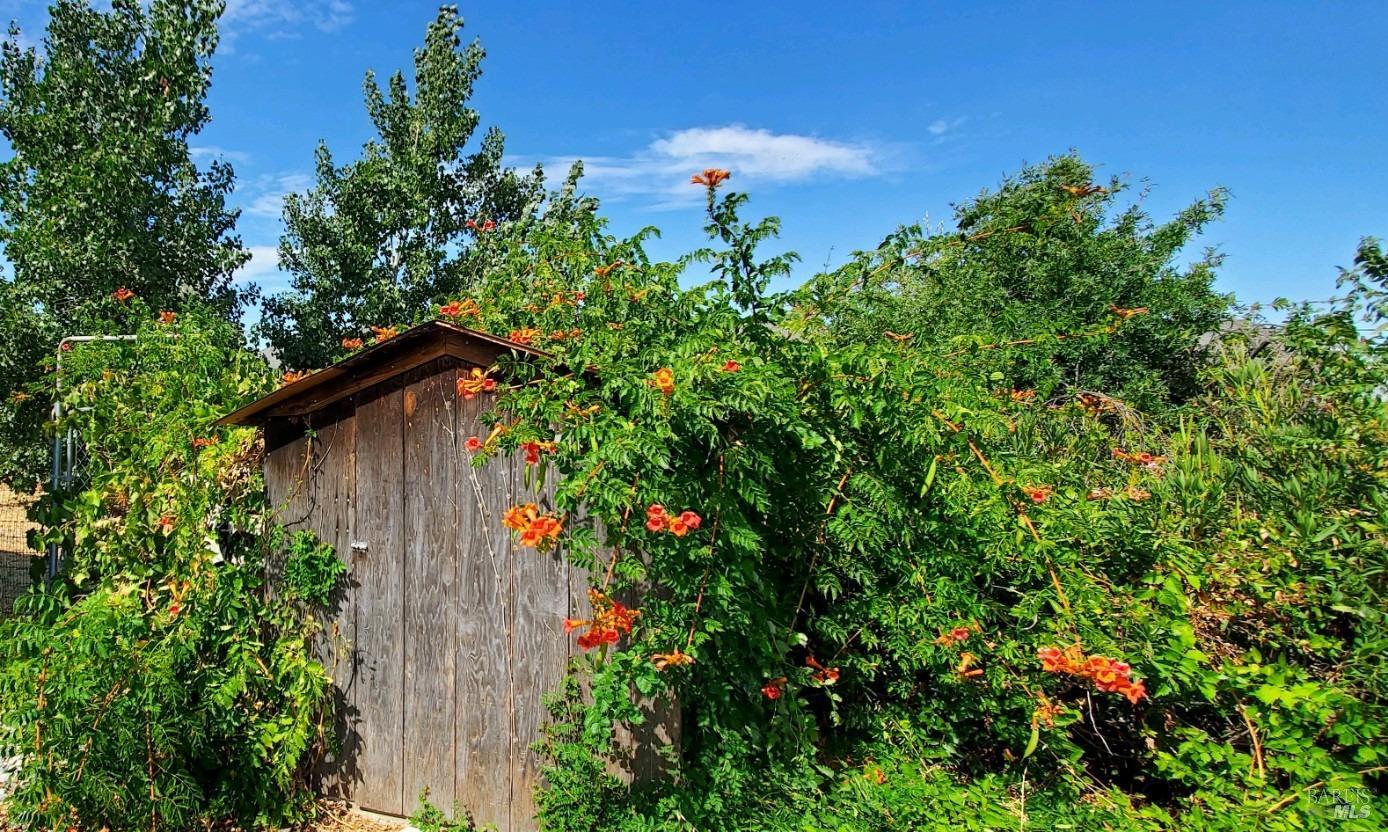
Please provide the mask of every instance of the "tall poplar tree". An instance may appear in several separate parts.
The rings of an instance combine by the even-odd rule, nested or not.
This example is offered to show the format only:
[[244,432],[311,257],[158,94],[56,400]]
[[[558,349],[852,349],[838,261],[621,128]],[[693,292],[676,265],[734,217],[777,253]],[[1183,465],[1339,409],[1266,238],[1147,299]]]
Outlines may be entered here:
[[280,262],[291,274],[291,289],[266,300],[260,331],[288,367],[314,367],[329,362],[343,338],[369,335],[368,326],[416,318],[421,311],[476,282],[481,269],[473,243],[493,225],[532,215],[544,193],[540,173],[520,174],[501,166],[505,140],[497,128],[488,129],[472,153],[466,151],[479,125],[479,114],[467,105],[481,72],[484,51],[478,41],[464,46],[459,35],[463,24],[455,7],[445,5],[428,28],[424,46],[415,51],[413,96],[403,73],[396,71],[383,90],[372,72],[364,80],[366,109],[377,135],[365,144],[360,159],[339,166],[325,144],[316,151],[316,185],[306,193],[287,196],[284,211],[285,232],[280,245]]
[[9,267],[0,284],[0,478],[28,484],[46,468],[42,429],[48,402],[30,388],[42,377],[40,365],[64,335],[113,329],[111,294],[123,286],[157,309],[209,303],[235,318],[244,299],[233,282],[233,272],[249,258],[234,230],[238,212],[225,205],[235,177],[230,166],[218,161],[201,170],[193,161],[188,142],[210,122],[205,100],[211,80],[210,59],[217,45],[222,0],[114,0],[104,9],[83,0],[58,0],[50,6],[47,29],[40,46],[25,46],[14,23],[0,53],[0,128],[11,154],[0,166],[0,244]]

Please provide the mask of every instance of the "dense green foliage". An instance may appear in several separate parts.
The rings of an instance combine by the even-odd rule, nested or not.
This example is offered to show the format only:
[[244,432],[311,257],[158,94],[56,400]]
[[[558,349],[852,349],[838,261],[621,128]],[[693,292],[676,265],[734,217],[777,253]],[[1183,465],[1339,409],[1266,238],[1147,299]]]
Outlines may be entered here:
[[[475,246],[481,282],[438,314],[544,348],[551,357],[490,367],[504,401],[493,430],[459,454],[532,454],[534,476],[556,478],[561,551],[592,576],[600,619],[573,625],[593,645],[555,700],[541,746],[548,762],[541,817],[547,829],[879,829],[1103,826],[1122,829],[1371,828],[1383,811],[1385,540],[1380,522],[1388,464],[1383,401],[1383,253],[1367,242],[1339,302],[1289,307],[1279,326],[1248,319],[1207,341],[1198,374],[1172,405],[1173,377],[1141,350],[1118,351],[1081,383],[1037,373],[1075,341],[1104,345],[1160,312],[1121,306],[1156,290],[1113,285],[1110,296],[1076,297],[1079,332],[1024,320],[1006,341],[861,331],[878,307],[911,305],[837,274],[779,295],[766,287],[790,260],[756,254],[776,227],[737,218],[746,197],[710,189],[709,228],[712,281],[683,288],[684,263],[651,263],[638,238],[612,239],[573,180],[538,213],[498,227]],[[88,491],[49,503],[46,536],[73,552],[62,582],[29,598],[1,636],[0,743],[22,761],[11,812],[34,827],[175,827],[223,815],[262,825],[296,815],[325,708],[326,674],[308,655],[312,615],[342,570],[317,541],[266,532],[251,433],[205,434],[211,418],[265,389],[266,372],[225,323],[146,323],[136,345],[86,344],[70,353],[66,408],[91,442],[98,473]],[[684,717],[667,776],[625,787],[610,767],[628,751],[616,726],[645,720],[641,699],[675,697]],[[1021,177],[1065,189],[1085,167],[1065,157]],[[1200,335],[1174,313],[1150,331],[1194,355]],[[125,327],[155,318],[140,301],[108,301],[107,316]],[[1137,391],[1144,404],[1125,399],[1124,379],[1153,379]],[[609,598],[639,604],[639,618],[623,620]],[[1101,669],[1048,659],[1070,649]],[[1045,398],[1014,383],[1051,378]],[[1169,263],[1145,271],[1155,283],[1169,278]],[[284,576],[274,604],[266,574]]]
[[[415,57],[415,83],[366,81],[367,109],[378,135],[346,166],[320,147],[317,186],[288,200],[282,254],[294,288],[267,303],[263,332],[291,367],[321,366],[379,328],[440,316],[542,348],[549,356],[487,368],[502,397],[489,434],[457,438],[459,455],[526,454],[557,487],[556,514],[508,512],[506,523],[589,571],[596,614],[569,625],[590,649],[552,699],[540,817],[547,830],[1056,828],[1371,829],[1381,826],[1385,801],[1385,479],[1388,475],[1384,358],[1388,260],[1367,240],[1333,303],[1285,306],[1277,323],[1244,316],[1211,289],[1216,256],[1182,265],[1185,249],[1224,206],[1219,191],[1159,225],[1074,155],[1049,160],[958,206],[954,230],[904,227],[845,266],[786,293],[768,291],[795,257],[764,254],[778,223],[740,219],[747,196],[722,193],[724,172],[705,170],[710,247],[672,264],[650,261],[637,237],[612,238],[574,174],[545,202],[539,176],[506,171],[496,130],[466,153],[480,120],[468,104],[483,52],[461,44],[456,10],[443,9]],[[69,556],[59,580],[30,594],[0,627],[0,758],[16,760],[8,816],[33,829],[185,829],[227,819],[262,829],[307,813],[306,772],[326,742],[328,678],[309,648],[320,635],[314,617],[345,571],[331,547],[275,528],[259,475],[260,442],[251,430],[209,428],[217,417],[272,387],[271,373],[228,322],[239,304],[228,275],[245,258],[224,205],[231,169],[193,167],[186,141],[206,123],[207,64],[222,3],[116,0],[108,12],[65,0],[56,4],[43,55],[9,43],[0,59],[0,126],[16,154],[0,168],[0,239],[16,271],[0,288],[0,325],[15,347],[0,358],[6,466],[36,437],[54,380],[41,365],[67,331],[138,332],[136,341],[80,344],[63,354],[61,405],[92,458],[89,484],[44,498],[41,538]],[[613,773],[654,700],[677,701],[683,718],[664,776],[627,786]],[[428,829],[459,826],[427,805],[416,818]]]
[[243,300],[230,278],[248,256],[233,230],[237,214],[224,204],[234,182],[231,167],[220,161],[200,170],[191,159],[188,141],[208,123],[209,60],[218,41],[216,22],[225,5],[219,0],[116,0],[106,8],[95,8],[86,0],[59,0],[50,7],[50,21],[40,48],[21,45],[16,29],[0,49],[0,128],[11,154],[0,166],[0,245],[13,272],[0,280],[0,425],[0,479],[31,487],[37,473],[47,470],[42,430],[48,401],[17,396],[41,375],[40,364],[64,336],[111,331],[95,308],[118,287],[128,287],[157,308],[178,309],[189,303],[209,304],[233,316]]
[[1177,267],[1177,258],[1208,223],[1222,214],[1226,195],[1216,190],[1162,225],[1155,225],[1137,202],[1124,206],[1118,202],[1129,186],[1117,177],[1102,186],[1092,184],[1093,169],[1076,156],[1064,156],[1024,170],[998,188],[956,206],[956,229],[939,231],[920,224],[899,229],[874,250],[857,255],[849,265],[816,279],[810,290],[832,296],[849,290],[858,294],[855,303],[836,305],[832,334],[839,343],[878,339],[886,332],[911,333],[915,344],[992,343],[1098,331],[1113,321],[1112,307],[1148,310],[1107,339],[1075,338],[1028,351],[1026,360],[1009,368],[1009,382],[1036,391],[1043,400],[1076,388],[1107,391],[1141,407],[1155,406],[1193,396],[1201,357],[1198,337],[1217,330],[1227,316],[1229,299],[1213,293],[1211,286],[1218,257],[1210,252],[1190,266]]
[[369,324],[412,318],[475,282],[477,269],[472,243],[499,222],[514,220],[532,210],[541,195],[539,171],[527,177],[501,165],[505,142],[499,129],[488,130],[474,153],[464,153],[481,120],[468,105],[485,54],[477,41],[462,48],[459,33],[463,25],[455,7],[445,6],[428,29],[424,46],[414,56],[415,93],[412,99],[404,74],[397,72],[383,91],[372,73],[365,78],[366,108],[377,136],[365,144],[361,159],[339,166],[325,144],[317,150],[316,185],[306,193],[287,196],[284,209],[285,233],[280,246],[281,263],[291,274],[291,289],[266,300],[261,330],[288,367],[323,367],[342,339],[367,336]]
[[[209,432],[210,423],[237,403],[268,389],[271,377],[262,360],[242,350],[238,333],[216,314],[183,315],[171,323],[155,323],[154,312],[137,300],[110,301],[109,318],[139,333],[138,341],[82,344],[65,354],[63,405],[91,456],[89,486],[75,493],[45,497],[39,518],[46,524],[40,542],[62,545],[68,562],[59,580],[20,599],[15,617],[0,622],[0,757],[19,759],[6,808],[11,819],[28,829],[190,829],[204,821],[230,817],[258,827],[294,818],[305,809],[304,774],[320,735],[328,688],[327,673],[308,651],[316,626],[309,610],[323,600],[342,570],[331,549],[298,537],[288,547],[277,527],[267,525],[260,470],[261,442],[251,429]],[[277,592],[265,576],[283,571],[287,579]],[[287,549],[284,569],[267,569]]]
[[[1382,338],[1361,336],[1355,322],[1380,315],[1379,274],[1352,272],[1350,295],[1330,307],[1294,307],[1280,328],[1249,322],[1209,342],[1206,367],[1195,378],[1157,362],[1144,342],[1196,354],[1199,314],[1222,321],[1203,276],[1189,280],[1184,300],[1162,307],[1160,286],[1097,280],[1064,311],[1058,294],[1034,322],[1016,305],[1018,340],[915,337],[915,330],[851,334],[892,298],[832,275],[790,294],[766,295],[766,280],[785,260],[750,256],[771,228],[736,220],[736,195],[709,203],[716,280],[684,289],[678,265],[648,263],[637,240],[613,240],[573,199],[560,196],[550,214],[488,242],[489,279],[454,309],[465,323],[543,346],[554,361],[500,366],[507,413],[477,453],[507,453],[539,441],[537,473],[556,478],[566,556],[589,570],[603,598],[635,591],[643,600],[635,626],[598,622],[626,640],[594,649],[577,672],[587,682],[557,699],[544,747],[552,764],[541,800],[547,829],[994,828],[1029,818],[1041,827],[1098,823],[1121,828],[1304,828],[1327,822],[1336,799],[1365,818],[1379,816],[1385,713],[1377,655],[1383,648],[1384,539],[1380,519],[1385,471]],[[626,788],[608,773],[617,723],[644,719],[628,693],[677,695],[684,714],[678,778]],[[1071,201],[1080,163],[1064,158],[1023,175],[1027,188],[1004,188],[990,210],[1017,215],[1047,186]],[[1048,671],[1038,651],[1073,649],[1144,683],[1125,698],[1096,674]],[[1104,366],[1050,375],[1038,367],[1105,355]],[[1150,284],[1173,280],[1170,261],[1135,266]],[[702,521],[674,532],[668,518],[688,508]],[[1045,398],[1011,385],[1021,378],[1050,383]],[[1186,405],[1172,409],[1166,388],[1179,379]],[[1097,229],[1070,242],[1084,248],[1108,233]],[[1079,332],[1056,331],[1054,319],[1079,321]],[[1148,341],[1125,333],[1149,318]]]

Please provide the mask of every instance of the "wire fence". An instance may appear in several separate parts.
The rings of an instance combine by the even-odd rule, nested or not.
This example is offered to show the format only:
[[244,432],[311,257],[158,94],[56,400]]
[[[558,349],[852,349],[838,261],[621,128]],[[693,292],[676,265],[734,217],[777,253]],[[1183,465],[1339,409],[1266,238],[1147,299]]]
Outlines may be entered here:
[[[28,510],[38,496],[17,493],[0,482],[0,616],[12,613],[15,600],[32,586],[36,579],[50,580],[63,561],[64,552],[54,547],[47,553],[34,550],[29,543],[29,532],[37,526],[28,519]],[[91,478],[90,461],[84,444],[74,429],[70,428],[53,439],[50,454],[51,471],[46,483],[58,495],[70,494],[88,487]],[[69,347],[71,342],[102,340],[132,341],[133,336],[71,336],[62,341],[62,347]],[[59,405],[54,405],[55,421],[62,414]],[[39,567],[35,565],[35,558],[45,558],[46,563]],[[57,369],[61,375],[61,350]]]
[[33,559],[42,555],[29,547],[28,533],[35,525],[28,520],[27,509],[34,499],[32,495],[18,494],[0,484],[0,615],[10,614],[15,599],[31,586]]
[[[37,526],[28,519],[28,509],[38,497],[33,494],[19,494],[0,482],[0,615],[9,615],[13,610],[14,601],[32,586],[36,579],[50,579],[63,562],[64,552],[54,547],[48,552],[35,551],[29,543],[29,532]],[[74,493],[88,487],[91,479],[90,459],[78,434],[71,428],[53,439],[50,452],[51,472],[46,487],[61,495]],[[74,342],[133,340],[134,336],[70,336],[61,342],[61,347],[68,348]],[[59,405],[54,405],[55,421],[62,414]],[[35,565],[35,558],[44,558],[47,562],[40,567]],[[60,349],[58,363],[58,374],[62,370]]]

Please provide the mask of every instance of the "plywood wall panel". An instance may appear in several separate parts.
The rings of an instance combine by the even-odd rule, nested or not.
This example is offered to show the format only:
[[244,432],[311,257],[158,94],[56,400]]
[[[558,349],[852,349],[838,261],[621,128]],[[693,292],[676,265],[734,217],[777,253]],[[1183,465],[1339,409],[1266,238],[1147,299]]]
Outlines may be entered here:
[[[511,767],[513,776],[511,823],[514,831],[535,829],[534,791],[541,784],[540,760],[530,746],[540,738],[540,730],[547,717],[542,700],[561,686],[571,638],[563,632],[562,625],[570,610],[569,567],[557,550],[542,552],[513,543],[515,602],[512,622],[513,682],[513,707],[515,714],[515,739],[512,745]],[[527,466],[518,452],[510,460],[516,502],[535,502],[543,512],[554,512],[554,472],[544,484],[539,481],[539,466]]]
[[[507,507],[529,501],[553,512],[554,475],[542,486],[520,455],[498,456],[476,469],[464,445],[469,436],[488,437],[487,411],[496,403],[490,394],[464,401],[455,393],[456,359],[445,358],[398,376],[313,416],[317,434],[310,442],[302,424],[280,419],[267,428],[266,484],[285,524],[317,531],[349,564],[348,584],[325,613],[328,626],[314,647],[333,675],[343,749],[318,768],[320,789],[377,812],[407,816],[425,788],[432,803],[447,810],[455,801],[478,825],[492,825],[500,832],[527,832],[536,828],[534,794],[541,783],[539,758],[531,749],[548,717],[541,700],[561,687],[568,660],[579,652],[572,635],[563,633],[564,618],[590,618],[587,570],[574,568],[560,551],[544,553],[521,546],[501,523]],[[659,747],[679,744],[679,709],[673,701],[636,699],[649,716],[646,726],[619,726],[613,772],[629,781],[671,774],[657,753]],[[642,587],[622,599],[639,605]],[[605,570],[608,554],[602,553],[595,569]],[[579,512],[568,525],[589,523]]]
[[[512,663],[510,625],[514,603],[512,561],[508,531],[501,525],[502,515],[511,502],[511,468],[505,459],[492,459],[484,467],[473,468],[467,459],[459,467],[460,590],[458,641],[457,690],[456,799],[480,824],[495,824],[499,832],[510,832],[510,807],[512,791],[511,754],[514,720],[512,705]],[[493,397],[480,396],[470,401],[459,401],[458,435],[460,443],[475,435],[485,438],[489,429],[481,418]]]
[[311,499],[311,482],[306,474],[311,470],[310,443],[306,426],[282,425],[266,440],[269,447],[265,461],[266,496],[272,514],[277,522],[291,529],[304,527],[308,518]]
[[357,766],[362,779],[355,791],[355,801],[378,812],[404,814],[402,729],[404,716],[403,597],[404,541],[402,523],[403,481],[403,394],[399,388],[382,391],[378,388],[370,398],[357,402],[356,535],[365,547],[356,552],[361,587],[358,594],[356,708],[359,719]]
[[408,812],[426,789],[431,803],[447,810],[455,798],[455,722],[458,705],[455,694],[459,635],[458,534],[456,394],[437,367],[431,367],[425,376],[404,389],[405,433],[404,486],[405,585],[404,594],[404,800]]
[[353,506],[355,499],[356,434],[354,413],[349,406],[317,430],[313,467],[313,513],[309,522],[319,539],[332,546],[337,557],[347,564],[347,570],[325,609],[318,612],[323,629],[315,640],[315,652],[333,678],[333,727],[340,747],[331,751],[318,767],[318,787],[328,797],[349,798],[356,779],[355,765],[358,719],[353,701],[355,672],[356,626],[356,602],[359,585],[359,571],[352,548]]

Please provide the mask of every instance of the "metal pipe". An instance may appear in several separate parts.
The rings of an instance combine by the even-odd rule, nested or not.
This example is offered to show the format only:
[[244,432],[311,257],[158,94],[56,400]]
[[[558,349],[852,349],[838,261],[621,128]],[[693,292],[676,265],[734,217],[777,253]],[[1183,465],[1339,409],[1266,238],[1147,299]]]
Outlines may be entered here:
[[[60,471],[61,443],[61,437],[57,432],[56,428],[61,416],[61,408],[60,401],[55,398],[53,406],[53,420],[55,427],[52,452],[50,488],[56,491]],[[46,578],[46,584],[50,585],[56,574],[59,554],[56,542],[48,543]]]

